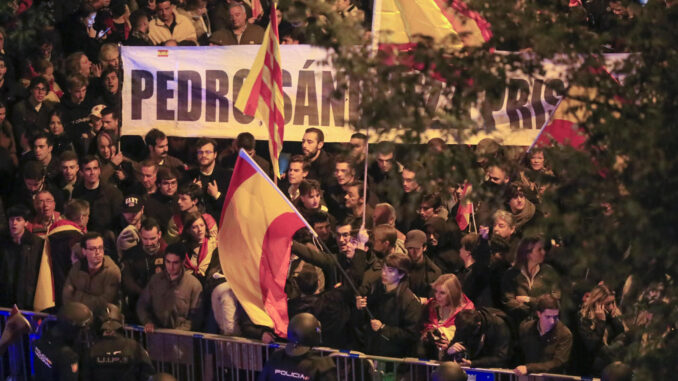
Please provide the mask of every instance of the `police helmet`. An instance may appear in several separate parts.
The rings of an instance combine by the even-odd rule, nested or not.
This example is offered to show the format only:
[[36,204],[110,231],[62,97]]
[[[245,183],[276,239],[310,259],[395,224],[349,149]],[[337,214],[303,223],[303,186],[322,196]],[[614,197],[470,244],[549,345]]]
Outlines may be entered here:
[[468,377],[464,371],[458,363],[450,361],[448,361],[440,364],[438,368],[433,375],[433,381],[466,381]]
[[311,347],[321,345],[321,325],[316,317],[309,313],[301,313],[294,316],[291,320],[288,327],[288,341],[293,345],[288,345],[287,349],[287,353],[293,356],[297,356],[305,353],[309,351]]
[[93,312],[85,305],[78,302],[70,302],[65,304],[58,310],[57,319],[59,325],[65,328],[76,330],[87,328],[93,323]]
[[101,332],[107,331],[112,332],[116,331],[120,329],[124,326],[124,316],[121,311],[119,307],[113,304],[109,303],[107,305],[100,309],[97,317],[99,324],[99,328]]

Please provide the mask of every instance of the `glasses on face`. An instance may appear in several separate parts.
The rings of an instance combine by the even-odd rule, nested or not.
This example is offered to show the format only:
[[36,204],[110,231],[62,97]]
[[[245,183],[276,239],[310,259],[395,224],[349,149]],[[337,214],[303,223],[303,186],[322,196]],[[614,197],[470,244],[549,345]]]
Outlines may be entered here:
[[86,249],[90,251],[90,252],[97,253],[103,253],[104,251],[104,247],[102,246],[98,246],[100,247],[87,247]]
[[47,89],[44,87],[36,87],[32,89],[35,91],[40,92],[47,92]]

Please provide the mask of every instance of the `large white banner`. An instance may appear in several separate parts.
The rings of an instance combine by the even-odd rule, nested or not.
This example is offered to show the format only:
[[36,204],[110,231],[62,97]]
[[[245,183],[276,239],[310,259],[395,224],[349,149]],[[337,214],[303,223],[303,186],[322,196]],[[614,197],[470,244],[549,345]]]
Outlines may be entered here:
[[[121,52],[124,68],[123,105],[123,135],[144,135],[152,128],[159,128],[170,136],[232,138],[243,132],[251,132],[257,139],[268,140],[267,128],[260,121],[244,115],[232,106],[257,53],[259,46],[209,47],[122,47]],[[352,84],[350,90],[339,94],[343,101],[331,97],[337,91],[336,74],[327,60],[328,56],[325,50],[305,45],[282,45],[281,50],[285,104],[285,141],[300,141],[306,128],[317,127],[323,130],[326,142],[347,142],[354,131],[348,125],[349,113],[355,116],[360,91],[357,84]],[[546,61],[544,76],[538,79],[512,74],[504,89],[498,89],[501,96],[493,101],[481,101],[479,107],[470,111],[478,126],[478,134],[461,138],[447,137],[448,143],[462,143],[473,144],[486,137],[491,137],[507,145],[530,145],[557,104],[560,92],[566,88],[563,67]],[[435,107],[445,103],[436,89],[441,83],[432,85],[423,92],[428,104]],[[430,128],[425,138],[440,136],[440,132]],[[622,56],[607,57],[618,60]]]

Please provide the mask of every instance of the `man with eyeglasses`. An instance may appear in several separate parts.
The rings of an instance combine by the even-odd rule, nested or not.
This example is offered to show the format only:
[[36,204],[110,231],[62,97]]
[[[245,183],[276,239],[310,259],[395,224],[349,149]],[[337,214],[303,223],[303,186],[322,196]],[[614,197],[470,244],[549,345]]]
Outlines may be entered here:
[[214,219],[218,221],[220,217],[224,199],[231,179],[232,171],[224,169],[216,163],[217,153],[217,143],[214,139],[208,138],[201,138],[196,142],[198,167],[188,172],[187,178],[201,187],[205,195],[205,204],[206,212],[210,214]]
[[102,235],[97,232],[87,232],[81,240],[81,247],[85,257],[73,265],[70,270],[63,289],[62,295],[64,303],[73,302],[79,302],[85,304],[92,310],[98,310],[105,307],[108,303],[117,304],[121,281],[121,273],[119,267],[104,252],[104,241]]
[[49,83],[43,77],[39,76],[32,79],[28,88],[29,92],[28,98],[17,103],[12,110],[12,117],[11,121],[14,128],[15,137],[19,138],[25,133],[27,137],[37,132],[40,128],[48,125],[49,120],[49,116],[54,107],[53,103],[45,100],[46,95],[49,90]]

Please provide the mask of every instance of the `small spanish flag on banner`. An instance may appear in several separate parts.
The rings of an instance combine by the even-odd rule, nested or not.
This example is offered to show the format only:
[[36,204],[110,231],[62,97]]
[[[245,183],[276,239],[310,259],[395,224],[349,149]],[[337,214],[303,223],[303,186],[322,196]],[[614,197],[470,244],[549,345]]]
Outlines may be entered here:
[[291,203],[280,191],[266,174],[245,151],[241,150],[239,154],[224,203],[221,218],[218,247],[222,271],[240,303],[254,324],[273,328],[278,336],[285,337],[289,320],[287,313],[287,297],[284,290],[289,268],[292,236],[296,231],[308,225]]

